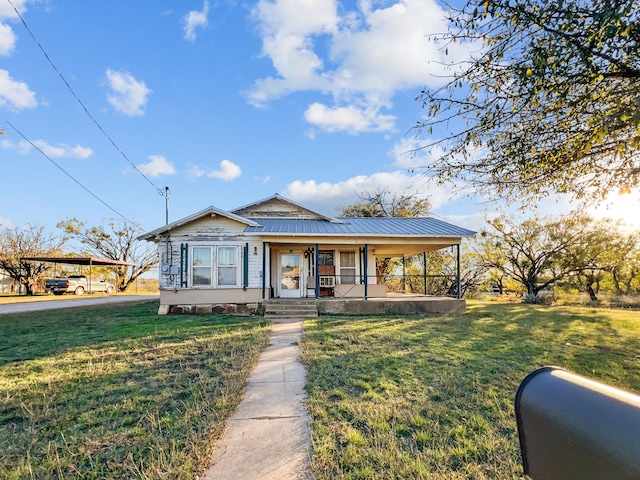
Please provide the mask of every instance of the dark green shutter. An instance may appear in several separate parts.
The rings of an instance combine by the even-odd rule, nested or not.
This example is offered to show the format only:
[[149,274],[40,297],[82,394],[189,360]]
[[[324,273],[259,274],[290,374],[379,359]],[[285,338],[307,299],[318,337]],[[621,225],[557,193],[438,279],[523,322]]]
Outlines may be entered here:
[[244,250],[243,259],[243,290],[247,291],[249,276],[249,247],[248,243],[246,243],[243,250]]

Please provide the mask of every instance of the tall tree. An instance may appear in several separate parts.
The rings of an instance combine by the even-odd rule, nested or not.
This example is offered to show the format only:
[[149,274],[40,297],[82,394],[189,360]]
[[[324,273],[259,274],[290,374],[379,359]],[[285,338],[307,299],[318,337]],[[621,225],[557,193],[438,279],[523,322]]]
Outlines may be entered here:
[[640,289],[640,231],[625,231],[618,223],[618,228],[612,228],[616,224],[606,224],[607,234],[609,237],[606,250],[602,254],[600,263],[602,270],[610,276],[610,281],[613,287],[612,289],[614,293],[619,295],[637,293]]
[[32,295],[36,284],[41,277],[49,272],[51,267],[49,263],[36,261],[24,260],[25,257],[42,257],[59,256],[66,241],[65,236],[55,236],[46,233],[44,227],[31,226],[24,228],[17,228],[12,229],[6,228],[0,232],[0,270],[4,270],[15,282],[24,287],[27,295]]
[[107,226],[89,226],[75,218],[60,222],[57,226],[65,231],[69,236],[78,240],[86,246],[88,254],[108,259],[132,263],[136,266],[119,265],[114,267],[118,277],[118,291],[125,291],[139,276],[148,271],[158,262],[157,250],[138,240],[139,228],[130,224],[117,224],[112,219]]
[[593,240],[599,237],[594,233],[600,231],[591,218],[580,214],[576,214],[566,217],[548,217],[527,219],[521,222],[512,217],[502,216],[488,222],[491,229],[481,233],[476,250],[486,268],[496,270],[521,284],[527,293],[535,295],[559,281],[567,278],[571,275],[580,274],[591,269],[598,270],[599,244]]
[[[495,192],[504,197],[535,197],[561,191],[585,202],[601,198],[612,192],[627,192],[640,183],[640,0],[469,0],[461,10],[452,10],[449,33],[437,41],[476,43],[476,54],[460,65],[447,84],[436,90],[424,90],[418,98],[428,110],[428,119],[417,124],[418,132],[441,136],[423,147],[428,150],[436,146],[445,153],[424,168],[442,181],[462,179],[480,193]],[[444,133],[437,128],[452,128]]]
[[392,194],[388,189],[378,188],[374,193],[364,192],[357,194],[360,201],[349,206],[344,207],[339,210],[339,215],[343,217],[418,217],[429,215],[431,208],[431,204],[428,198],[418,194],[417,192],[413,194]]

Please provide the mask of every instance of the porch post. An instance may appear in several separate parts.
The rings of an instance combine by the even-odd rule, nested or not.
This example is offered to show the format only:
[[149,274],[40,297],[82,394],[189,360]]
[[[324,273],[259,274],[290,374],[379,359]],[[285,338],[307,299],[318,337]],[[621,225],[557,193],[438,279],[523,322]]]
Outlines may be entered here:
[[402,283],[403,287],[403,293],[406,293],[406,265],[405,258],[403,255],[402,260],[402,271],[403,279]]
[[262,299],[264,300],[266,297],[266,243],[262,241]]
[[319,244],[316,243],[315,246],[314,258],[315,270],[315,298],[319,300],[319,248]]
[[460,244],[456,244],[457,250],[457,273],[456,277],[457,289],[457,299],[461,299],[461,278],[460,280],[461,272],[461,263]]
[[426,252],[427,251],[423,252],[423,270],[424,290],[424,294],[426,297],[427,293],[427,259]]
[[368,244],[365,244],[364,247],[364,296],[364,300],[368,300]]

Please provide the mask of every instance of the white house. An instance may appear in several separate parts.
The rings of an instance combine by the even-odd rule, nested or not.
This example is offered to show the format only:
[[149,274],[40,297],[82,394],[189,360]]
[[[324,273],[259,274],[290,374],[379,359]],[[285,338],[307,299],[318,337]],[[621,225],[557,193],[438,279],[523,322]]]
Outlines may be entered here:
[[244,305],[251,309],[272,298],[335,298],[355,298],[365,300],[387,296],[386,286],[376,282],[376,258],[403,257],[448,247],[459,246],[463,238],[472,236],[475,232],[432,218],[331,218],[277,195],[270,197],[230,211],[221,210],[211,206],[194,214],[142,235],[140,239],[157,243],[160,255],[160,313],[168,313],[174,306],[195,310],[216,307],[223,312],[229,305]]

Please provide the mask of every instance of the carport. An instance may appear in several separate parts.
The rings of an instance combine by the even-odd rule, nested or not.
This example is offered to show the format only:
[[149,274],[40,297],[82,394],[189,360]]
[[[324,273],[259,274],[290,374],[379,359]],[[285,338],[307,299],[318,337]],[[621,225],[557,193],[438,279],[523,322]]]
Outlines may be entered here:
[[91,291],[92,279],[92,268],[94,265],[99,266],[135,266],[135,263],[109,259],[94,257],[22,257],[21,260],[31,261],[48,262],[54,263],[54,272],[55,270],[55,265],[59,263],[85,266],[89,266],[88,282],[89,290],[89,294],[94,293]]

